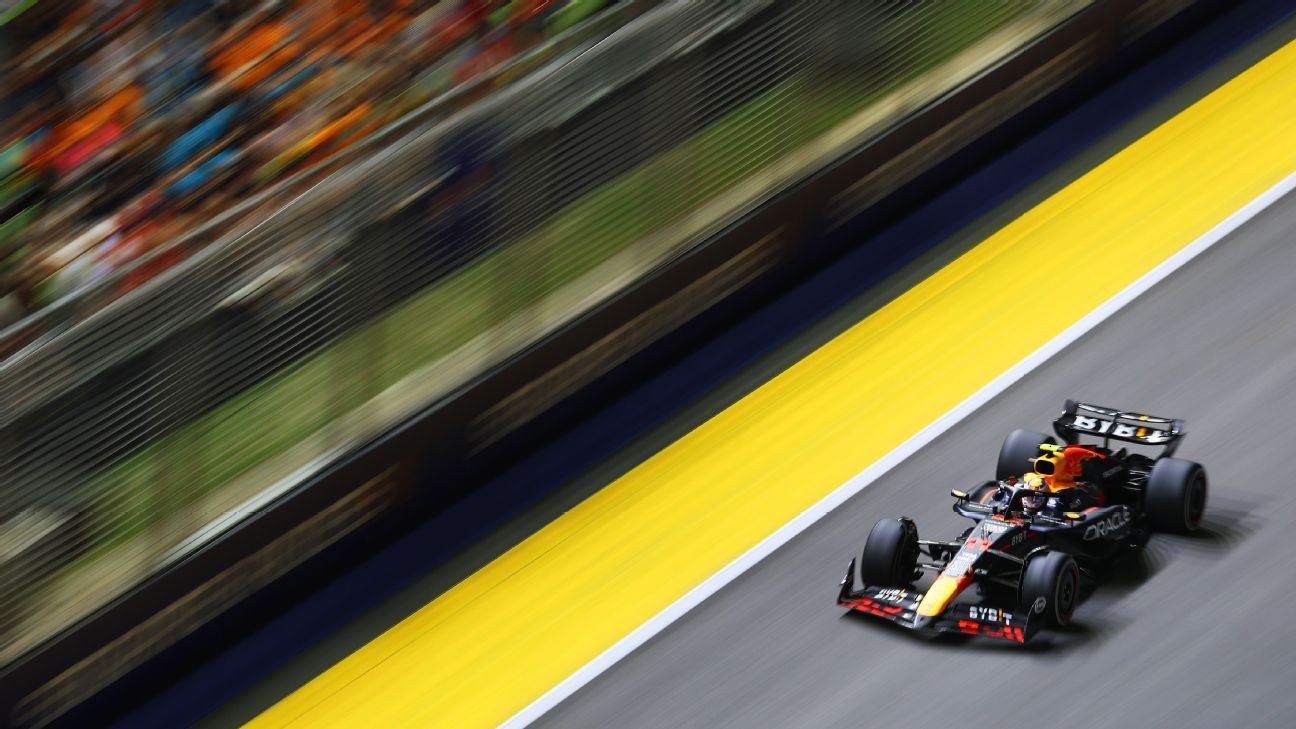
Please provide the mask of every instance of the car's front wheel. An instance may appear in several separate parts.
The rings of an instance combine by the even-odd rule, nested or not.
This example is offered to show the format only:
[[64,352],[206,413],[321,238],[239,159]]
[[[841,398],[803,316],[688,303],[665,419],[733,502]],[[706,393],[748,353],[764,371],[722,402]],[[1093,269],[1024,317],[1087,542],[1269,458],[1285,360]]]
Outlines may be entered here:
[[1022,575],[1020,593],[1022,610],[1031,612],[1038,617],[1043,617],[1049,627],[1065,626],[1069,624],[1079,598],[1080,583],[1078,566],[1072,556],[1063,552],[1049,551],[1029,558]]
[[866,585],[885,587],[896,587],[910,584],[915,577],[917,559],[919,554],[917,529],[913,522],[907,519],[884,519],[877,522],[868,535],[860,563],[860,575]]

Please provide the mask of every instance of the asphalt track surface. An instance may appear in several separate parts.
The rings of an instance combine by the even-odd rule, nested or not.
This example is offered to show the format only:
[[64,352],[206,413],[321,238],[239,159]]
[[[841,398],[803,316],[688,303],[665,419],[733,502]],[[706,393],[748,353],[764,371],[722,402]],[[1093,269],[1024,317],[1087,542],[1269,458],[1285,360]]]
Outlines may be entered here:
[[[1296,504],[1290,432],[1296,408],[1296,199],[1289,195],[912,457],[580,691],[536,724],[547,727],[626,727],[935,726],[980,719],[999,727],[1077,726],[1286,727],[1296,714],[1292,679],[1296,642],[1291,616],[1296,597],[1291,558],[1296,551]],[[1210,476],[1210,501],[1203,531],[1190,537],[1156,536],[1146,551],[1125,561],[1079,608],[1071,630],[1047,632],[1029,646],[951,639],[927,640],[835,606],[837,582],[875,520],[896,515],[914,516],[922,536],[951,539],[968,523],[950,510],[949,490],[991,477],[1001,437],[1016,426],[1045,430],[1065,396],[1187,419],[1189,434],[1177,455],[1204,463]],[[1023,299],[1048,316],[1047,297]]]

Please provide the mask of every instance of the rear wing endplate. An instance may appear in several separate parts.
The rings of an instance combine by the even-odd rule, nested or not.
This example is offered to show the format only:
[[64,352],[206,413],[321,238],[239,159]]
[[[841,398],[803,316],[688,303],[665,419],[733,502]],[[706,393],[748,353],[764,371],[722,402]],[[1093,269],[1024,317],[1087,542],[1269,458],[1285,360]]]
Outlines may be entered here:
[[1067,400],[1062,414],[1054,422],[1054,432],[1067,443],[1075,444],[1084,436],[1102,436],[1105,447],[1111,439],[1142,445],[1165,447],[1164,456],[1171,456],[1185,432],[1185,424],[1183,420],[1153,416],[1135,412]]

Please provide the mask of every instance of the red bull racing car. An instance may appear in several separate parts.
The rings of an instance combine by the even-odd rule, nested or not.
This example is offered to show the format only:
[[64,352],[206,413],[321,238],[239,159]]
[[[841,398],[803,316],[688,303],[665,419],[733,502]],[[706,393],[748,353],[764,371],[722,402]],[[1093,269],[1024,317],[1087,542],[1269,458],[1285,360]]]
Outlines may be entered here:
[[[995,480],[983,482],[968,492],[953,490],[955,512],[975,522],[957,541],[920,540],[915,523],[906,517],[880,520],[871,530],[859,561],[852,560],[839,590],[839,605],[918,631],[978,635],[1023,643],[1044,627],[1068,625],[1078,601],[1082,577],[1091,578],[1122,554],[1143,548],[1152,532],[1186,533],[1198,529],[1207,501],[1207,477],[1201,464],[1172,457],[1184,433],[1184,422],[1068,400],[1053,426],[1058,438],[1027,430],[1015,430],[1003,441]],[[1147,454],[1113,447],[1113,441],[1160,451]],[[971,585],[978,585],[981,601],[962,600]],[[928,572],[936,576],[924,591],[914,586]]]

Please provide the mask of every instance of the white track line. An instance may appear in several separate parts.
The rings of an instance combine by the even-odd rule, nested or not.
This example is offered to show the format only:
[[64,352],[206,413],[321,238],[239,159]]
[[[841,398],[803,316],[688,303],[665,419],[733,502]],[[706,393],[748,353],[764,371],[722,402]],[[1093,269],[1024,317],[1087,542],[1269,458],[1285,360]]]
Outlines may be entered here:
[[1296,187],[1296,173],[1292,173],[1089,313],[920,431],[684,595],[506,721],[502,726],[511,729],[519,729],[530,724],[749,569],[970,414],[1198,255],[1218,242]]

